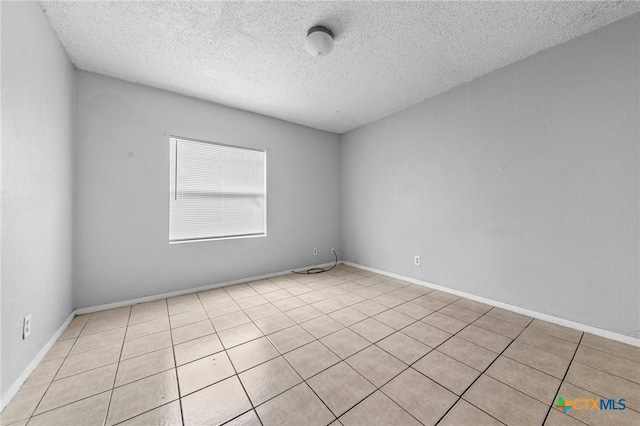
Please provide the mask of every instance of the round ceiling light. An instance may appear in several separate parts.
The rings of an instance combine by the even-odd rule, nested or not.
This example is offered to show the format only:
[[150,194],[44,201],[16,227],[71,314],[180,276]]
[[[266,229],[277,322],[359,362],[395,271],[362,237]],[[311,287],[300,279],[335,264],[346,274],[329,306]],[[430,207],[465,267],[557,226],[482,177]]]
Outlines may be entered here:
[[314,26],[308,30],[308,31],[305,43],[306,48],[309,53],[314,56],[326,56],[333,50],[334,42],[333,33],[327,28],[323,26]]

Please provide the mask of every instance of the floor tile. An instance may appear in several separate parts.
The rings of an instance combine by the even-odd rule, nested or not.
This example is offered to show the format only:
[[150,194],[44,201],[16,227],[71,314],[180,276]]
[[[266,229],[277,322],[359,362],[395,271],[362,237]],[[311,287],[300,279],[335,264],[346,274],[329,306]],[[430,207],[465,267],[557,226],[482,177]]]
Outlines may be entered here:
[[635,362],[587,347],[588,346],[580,345],[575,355],[574,362],[578,362],[634,382],[640,384],[640,358]]
[[585,333],[580,343],[593,349],[595,349],[634,361],[640,360],[640,347],[638,347],[615,341],[588,333]]
[[391,309],[374,316],[374,319],[396,330],[398,330],[407,326],[415,321],[415,319],[409,316]]
[[617,394],[626,399],[626,406],[640,412],[640,384],[635,383],[577,362],[573,362],[570,367],[565,379],[565,381],[589,391],[593,392],[606,398],[617,398]]
[[473,323],[473,325],[477,326],[504,336],[509,338],[514,339],[524,330],[525,326],[514,324],[488,315],[484,315]]
[[211,323],[208,319],[206,320],[194,323],[184,326],[176,328],[171,329],[173,344],[177,344],[181,343],[211,334],[215,332]]
[[346,307],[344,308],[333,312],[329,314],[329,316],[340,323],[345,326],[349,326],[368,318],[366,315],[356,310],[351,307]]
[[583,333],[581,331],[545,321],[535,319],[529,324],[528,328],[544,333],[549,334],[562,339],[570,341],[574,343],[579,343],[581,339]]
[[547,418],[544,424],[546,426],[584,426],[585,424],[578,420],[555,409],[551,409],[549,413]]
[[204,309],[200,301],[201,300],[196,299],[191,301],[179,304],[175,304],[168,306],[168,312],[170,316],[181,314],[188,312],[194,311],[198,311]]
[[[48,388],[49,384],[43,384],[19,391],[1,413],[0,419],[3,426],[12,424],[24,419],[28,419],[32,415]],[[46,407],[47,410],[63,404],[59,404],[52,407]]]
[[445,331],[451,334],[455,334],[467,326],[467,323],[463,321],[457,319],[443,314],[439,312],[434,312],[434,313],[425,317],[421,321]]
[[225,424],[225,426],[263,426],[259,419],[254,410],[250,410]]
[[189,311],[179,314],[173,315],[169,317],[170,323],[171,328],[175,328],[198,322],[205,320],[208,320],[208,314],[201,306],[198,310]]
[[353,368],[377,387],[381,387],[408,367],[407,365],[383,350],[373,345],[344,360]]
[[454,306],[455,305],[484,314],[493,308],[493,306],[489,305],[469,299],[464,298],[460,298],[454,302]]
[[291,326],[295,325],[295,322],[284,313],[280,312],[280,313],[256,320],[255,323],[262,332],[266,335],[282,330]]
[[111,389],[114,382],[116,372],[117,364],[112,364],[107,366],[68,377],[52,382],[37,408],[35,414],[41,413],[79,400]]
[[383,349],[402,361],[409,365],[413,363],[433,349],[432,348],[400,332],[397,332],[376,343],[377,346]]
[[435,349],[413,365],[414,369],[420,372],[457,395],[462,395],[465,391],[481,373],[465,364],[445,355]]
[[380,426],[395,425],[418,426],[421,424],[392,400],[380,391],[377,391],[343,415],[340,419],[341,423],[346,426],[357,426],[361,425]]
[[545,404],[550,405],[552,404],[557,391],[560,387],[561,381],[554,377],[539,371],[506,357],[502,356],[497,359],[485,373],[493,378],[498,380],[536,399]]
[[271,359],[278,357],[280,353],[265,336],[258,339],[251,341],[228,350],[227,352],[237,372],[239,373]]
[[182,397],[227,378],[235,374],[234,368],[225,352],[218,353],[183,365],[177,368],[180,394]]
[[325,336],[341,329],[344,328],[343,325],[326,315],[323,315],[308,321],[301,323],[300,325],[317,339]]
[[486,375],[482,375],[463,396],[464,399],[504,423],[516,425],[542,424],[546,416],[549,406],[542,403]]
[[96,333],[110,330],[127,326],[128,321],[128,317],[120,317],[116,318],[109,318],[87,322],[80,335],[83,336]]
[[115,383],[116,387],[162,372],[175,367],[173,348],[168,348],[153,352],[137,357],[122,361],[119,365]]
[[216,328],[216,332],[220,332],[252,321],[243,311],[238,311],[216,317],[211,318],[211,323]]
[[44,361],[49,361],[55,359],[63,358],[69,354],[72,348],[76,341],[75,339],[68,339],[64,340],[58,340],[47,353],[43,360]]
[[57,373],[56,379],[59,379],[91,370],[110,364],[116,363],[119,361],[122,345],[116,344],[73,355],[68,356],[64,361]]
[[394,329],[380,322],[373,318],[370,318],[355,324],[349,327],[352,330],[371,342],[374,343],[394,333],[395,331]]
[[286,312],[287,315],[297,323],[301,323],[320,316],[324,314],[321,312],[309,305],[305,305],[298,308],[293,309]]
[[533,318],[520,314],[513,312],[500,308],[495,307],[486,313],[487,315],[510,322],[518,325],[525,326],[529,324],[533,319]]
[[345,308],[347,305],[332,298],[330,298],[312,304],[313,307],[323,313],[326,314]]
[[370,345],[370,342],[349,329],[344,329],[319,339],[321,343],[322,343],[341,358],[344,359],[348,357]]
[[477,312],[472,310],[467,309],[457,305],[452,304],[442,308],[439,312],[462,321],[469,323],[473,322],[482,316],[483,314]]
[[167,306],[161,306],[154,309],[132,312],[129,319],[128,325],[132,325],[154,320],[162,319],[168,316]]
[[262,318],[268,317],[282,312],[279,309],[273,305],[269,303],[247,309],[244,310],[245,314],[250,317],[252,321],[256,321]]
[[436,347],[444,342],[451,337],[451,334],[425,323],[419,321],[401,330],[401,332],[417,340],[430,347]]
[[434,290],[429,293],[429,297],[430,297],[447,302],[451,303],[460,299],[460,296],[459,296],[439,290]]
[[502,423],[462,399],[461,398],[447,414],[438,425],[445,426],[477,425],[478,426],[501,426]]
[[334,296],[334,299],[348,306],[351,306],[365,300],[362,296],[359,296],[352,293],[346,293],[336,296]]
[[121,360],[123,360],[142,355],[146,353],[172,346],[172,338],[169,329],[161,332],[149,335],[136,339],[128,340],[124,343],[121,356]]
[[436,311],[441,309],[449,304],[449,303],[441,300],[430,297],[427,294],[418,298],[412,300],[411,302],[418,305],[431,310],[432,311]]
[[142,337],[160,332],[166,330],[170,330],[170,324],[168,318],[160,319],[137,324],[127,327],[127,329],[125,337],[125,341]]
[[218,335],[224,346],[228,349],[263,336],[263,333],[252,323],[248,323],[219,332]]
[[218,353],[224,349],[217,335],[213,334],[196,339],[174,346],[176,365],[182,365],[200,358]]
[[[457,400],[457,396],[410,367],[386,385],[381,389],[385,394],[423,424],[435,424]],[[426,399],[425,395],[430,395]]]
[[373,316],[378,314],[388,309],[386,306],[370,300],[366,300],[355,304],[350,307],[368,316]]
[[457,360],[462,362],[479,371],[484,371],[498,356],[498,354],[467,341],[454,336],[438,348],[439,351]]
[[279,309],[284,312],[306,305],[307,304],[295,296],[289,298],[283,299],[272,303]]
[[243,384],[252,403],[256,406],[293,387],[302,381],[300,377],[290,365],[286,361],[283,357],[279,357],[239,374],[240,379]]
[[516,340],[504,351],[503,355],[560,379],[564,378],[566,372],[571,361],[568,359],[529,345],[520,342]]
[[152,425],[163,426],[182,425],[182,418],[180,405],[180,401],[174,401],[137,416],[131,419],[119,424],[119,426],[147,426]]
[[282,354],[284,354],[290,351],[308,343],[314,340],[314,337],[301,327],[297,325],[269,335],[268,338]]
[[278,290],[267,293],[262,296],[270,302],[273,302],[291,297],[292,295],[285,290],[281,289],[278,288]]
[[219,425],[239,415],[252,408],[237,375],[182,398],[182,407],[184,424],[186,426]]
[[107,410],[111,396],[111,390],[79,401],[78,401],[44,413],[31,418],[28,423],[31,426],[48,426],[57,425],[74,426],[99,425],[103,424],[106,418]]
[[550,352],[568,359],[572,359],[578,344],[543,333],[537,332],[527,327],[516,340],[531,346],[534,346],[546,351]]
[[255,409],[262,422],[266,426],[272,425],[277,426],[295,426],[299,425],[312,426],[323,426],[332,422],[335,418],[323,403],[305,383],[301,383],[260,406]]
[[93,334],[85,335],[78,338],[69,353],[69,355],[73,355],[103,347],[118,344],[122,344],[124,340],[126,329],[125,327],[115,329]]
[[314,341],[284,355],[285,359],[289,362],[302,378],[306,379],[333,365],[340,362],[340,358],[318,341]]
[[471,324],[456,334],[456,336],[481,346],[494,352],[500,353],[511,343],[511,339],[496,333],[475,326]]
[[432,310],[414,303],[409,302],[397,306],[393,308],[396,311],[400,312],[413,318],[417,320],[421,319],[429,315],[434,312]]
[[128,419],[165,404],[178,398],[178,391],[176,373],[174,369],[173,369],[128,384],[114,389],[112,396],[106,423],[108,425],[112,425]]
[[53,380],[64,361],[64,358],[60,358],[47,361],[42,361],[31,374],[22,386],[21,389],[27,389],[31,387],[47,384],[48,385]]
[[334,366],[311,378],[307,382],[315,392],[330,409],[335,416],[339,416],[355,405],[377,389],[362,376],[344,362],[342,362]]

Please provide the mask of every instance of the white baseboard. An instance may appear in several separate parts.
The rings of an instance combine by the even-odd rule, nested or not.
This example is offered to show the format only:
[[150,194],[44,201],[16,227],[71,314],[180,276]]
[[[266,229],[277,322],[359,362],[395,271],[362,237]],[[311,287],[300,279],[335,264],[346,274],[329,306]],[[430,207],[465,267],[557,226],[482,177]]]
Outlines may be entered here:
[[17,394],[21,387],[35,369],[40,363],[65,330],[76,315],[75,311],[72,311],[71,313],[63,323],[31,362],[30,362],[22,373],[11,386],[2,396],[0,403],[0,411],[4,409],[15,396]]
[[[199,287],[153,295],[111,303],[88,307],[76,309],[76,315],[91,313],[99,311],[147,302],[173,297],[191,293],[204,291],[221,287],[253,281],[289,274],[293,270],[288,270],[245,278]],[[304,267],[294,269],[304,271],[311,268],[331,266],[336,262],[327,263]],[[338,263],[343,263],[339,261]]]
[[389,272],[380,270],[350,262],[343,261],[344,264],[373,272],[390,277],[399,279],[419,285],[438,290],[504,309],[535,318],[596,335],[631,345],[640,347],[640,339],[615,332],[595,327],[542,313],[519,307],[457,290]]

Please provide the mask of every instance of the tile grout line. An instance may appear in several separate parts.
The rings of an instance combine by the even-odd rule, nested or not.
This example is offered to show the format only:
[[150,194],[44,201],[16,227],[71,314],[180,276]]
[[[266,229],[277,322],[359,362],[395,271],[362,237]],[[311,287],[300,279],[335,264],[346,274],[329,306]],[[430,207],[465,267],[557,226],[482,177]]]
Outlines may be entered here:
[[104,415],[103,426],[106,426],[108,417],[111,407],[112,399],[113,399],[113,395],[120,365],[120,361],[121,359],[124,346],[124,342],[126,338],[126,331],[128,330],[128,326],[131,315],[131,310],[133,309],[129,305],[129,314],[127,320],[127,324],[124,337],[122,343],[115,374],[114,376],[110,394],[109,401],[107,405],[107,409]]
[[575,349],[571,360],[560,383],[549,408],[547,412],[543,421],[543,425],[545,423],[550,413],[553,408],[554,404],[559,393],[563,383],[564,383],[569,371],[570,370],[575,358],[575,356],[578,350],[584,334],[583,332]]

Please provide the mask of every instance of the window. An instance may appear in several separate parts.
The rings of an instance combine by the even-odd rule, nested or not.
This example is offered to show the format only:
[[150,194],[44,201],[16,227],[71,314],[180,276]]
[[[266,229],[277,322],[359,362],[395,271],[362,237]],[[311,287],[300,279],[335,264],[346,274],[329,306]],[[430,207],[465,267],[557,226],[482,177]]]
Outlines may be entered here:
[[235,147],[199,141],[170,138],[170,242],[179,242],[240,237],[266,236],[266,151]]

